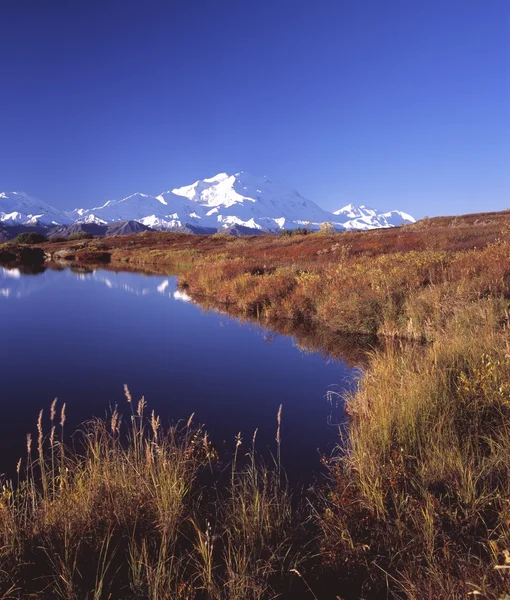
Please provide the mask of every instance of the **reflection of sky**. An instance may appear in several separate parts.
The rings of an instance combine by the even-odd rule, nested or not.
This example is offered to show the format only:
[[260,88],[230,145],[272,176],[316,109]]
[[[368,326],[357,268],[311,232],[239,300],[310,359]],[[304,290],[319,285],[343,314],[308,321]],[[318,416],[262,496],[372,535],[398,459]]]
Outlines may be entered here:
[[[216,444],[231,447],[233,438],[240,431],[247,440],[258,426],[260,446],[273,448],[278,406],[283,403],[283,452],[299,470],[318,464],[317,448],[324,448],[337,434],[327,426],[328,407],[325,397],[330,384],[343,384],[351,371],[341,363],[325,360],[319,354],[300,352],[290,337],[275,335],[256,325],[243,324],[223,314],[202,311],[184,292],[177,290],[175,277],[145,275],[98,270],[92,273],[47,270],[38,275],[24,275],[18,271],[1,269],[0,274],[0,299],[0,368],[3,375],[0,396],[6,418],[0,420],[0,457],[8,455],[14,464],[23,451],[23,439],[40,411],[56,396],[67,404],[71,426],[95,415],[103,416],[108,407],[116,403],[124,410],[123,384],[128,382],[134,397],[143,395],[164,421],[186,419],[194,412],[197,421],[205,424]],[[5,471],[0,458],[0,472]]]

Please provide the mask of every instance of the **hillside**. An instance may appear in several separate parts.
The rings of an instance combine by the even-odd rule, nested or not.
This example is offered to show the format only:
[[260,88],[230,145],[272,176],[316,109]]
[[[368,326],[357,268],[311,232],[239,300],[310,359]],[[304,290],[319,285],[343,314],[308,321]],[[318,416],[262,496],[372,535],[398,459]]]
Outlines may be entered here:
[[[182,233],[148,231],[142,234],[91,240],[88,247],[110,253],[112,263],[129,264],[133,266],[170,265],[179,257],[194,258],[218,254],[254,260],[265,259],[284,264],[293,262],[326,264],[331,262],[338,263],[342,256],[375,256],[409,251],[442,250],[449,252],[482,248],[503,236],[507,237],[510,229],[510,211],[425,219],[416,223],[399,227],[366,231],[346,231],[339,233],[286,236],[260,235],[241,238],[220,234],[212,235],[190,236]],[[44,245],[48,252],[65,247],[67,242]]]

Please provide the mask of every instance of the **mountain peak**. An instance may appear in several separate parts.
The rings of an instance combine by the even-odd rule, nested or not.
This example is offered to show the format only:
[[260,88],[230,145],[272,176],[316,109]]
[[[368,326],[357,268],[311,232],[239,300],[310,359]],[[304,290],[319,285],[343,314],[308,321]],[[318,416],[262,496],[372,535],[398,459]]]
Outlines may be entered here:
[[26,225],[33,226],[39,224],[49,225],[59,223],[68,223],[69,220],[63,212],[43,202],[37,198],[30,196],[23,192],[13,191],[15,192],[4,192],[0,193],[0,221],[7,224]]
[[363,229],[384,228],[402,225],[406,223],[411,223],[416,222],[414,218],[406,213],[399,211],[391,211],[384,213],[378,211],[365,205],[356,205],[351,203],[332,213],[336,216],[346,220],[341,222],[346,229]]
[[[210,183],[215,183],[223,181],[229,178],[230,176],[226,173],[222,172],[210,178],[206,178],[202,180],[203,182]],[[201,181],[199,180],[194,183],[197,184]]]
[[[139,201],[141,202],[154,200],[154,199],[163,204],[167,203],[159,196],[153,196],[139,192],[136,192],[124,198],[117,202],[135,202]],[[109,201],[109,203],[114,203],[117,201]]]
[[24,192],[20,191],[13,191],[9,192],[0,192],[0,200],[5,200],[14,198],[18,200],[25,200],[33,202],[40,202],[38,199],[30,196]]

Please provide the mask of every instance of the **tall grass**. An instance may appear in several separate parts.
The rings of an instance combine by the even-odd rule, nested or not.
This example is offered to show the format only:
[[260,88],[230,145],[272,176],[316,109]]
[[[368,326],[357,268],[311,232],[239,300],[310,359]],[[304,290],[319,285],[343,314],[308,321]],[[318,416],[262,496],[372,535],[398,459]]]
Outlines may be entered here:
[[355,570],[360,591],[371,597],[383,592],[411,599],[464,598],[471,592],[487,598],[498,598],[510,589],[509,573],[494,568],[503,563],[510,546],[510,359],[507,324],[499,300],[489,298],[465,307],[457,319],[453,319],[431,346],[406,348],[405,353],[392,346],[373,355],[370,367],[357,393],[348,399],[347,408],[350,418],[348,438],[340,456],[329,464],[333,487],[327,495],[320,519],[328,563],[334,568]]
[[[290,495],[277,470],[266,467],[258,460],[254,446],[239,457],[230,482],[225,485],[222,474],[224,469],[204,432],[189,423],[163,428],[156,414],[147,415],[144,398],[135,404],[126,387],[126,396],[132,411],[125,423],[116,409],[108,420],[94,419],[81,430],[72,448],[64,444],[62,431],[65,420],[64,409],[57,424],[57,401],[52,404],[49,421],[42,412],[38,421],[35,454],[29,438],[26,456],[18,466],[18,483],[4,482],[0,497],[0,598],[125,599],[149,598],[153,600],[202,598],[257,599],[272,597],[288,577],[276,577],[298,563],[299,550],[294,541],[298,529]],[[45,425],[49,426],[49,435],[45,435]]]

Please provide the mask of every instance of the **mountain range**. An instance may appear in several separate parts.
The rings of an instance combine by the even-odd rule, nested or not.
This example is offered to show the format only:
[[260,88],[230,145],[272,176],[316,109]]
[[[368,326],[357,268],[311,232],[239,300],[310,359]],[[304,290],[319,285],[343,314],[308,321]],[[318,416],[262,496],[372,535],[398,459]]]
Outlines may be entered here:
[[157,196],[136,193],[120,200],[111,200],[102,205],[92,208],[78,208],[71,211],[61,211],[37,199],[20,192],[0,193],[0,236],[8,237],[9,231],[22,228],[46,229],[53,235],[67,235],[78,230],[95,229],[90,232],[98,235],[130,233],[147,229],[184,231],[190,233],[212,233],[216,231],[223,231],[239,235],[250,233],[274,232],[306,226],[312,229],[318,229],[322,223],[330,223],[336,231],[390,227],[414,222],[414,218],[408,214],[397,210],[383,212],[364,206],[348,205],[334,212],[328,212],[293,189],[264,177],[256,177],[243,171],[232,175],[224,173],[164,192]]

